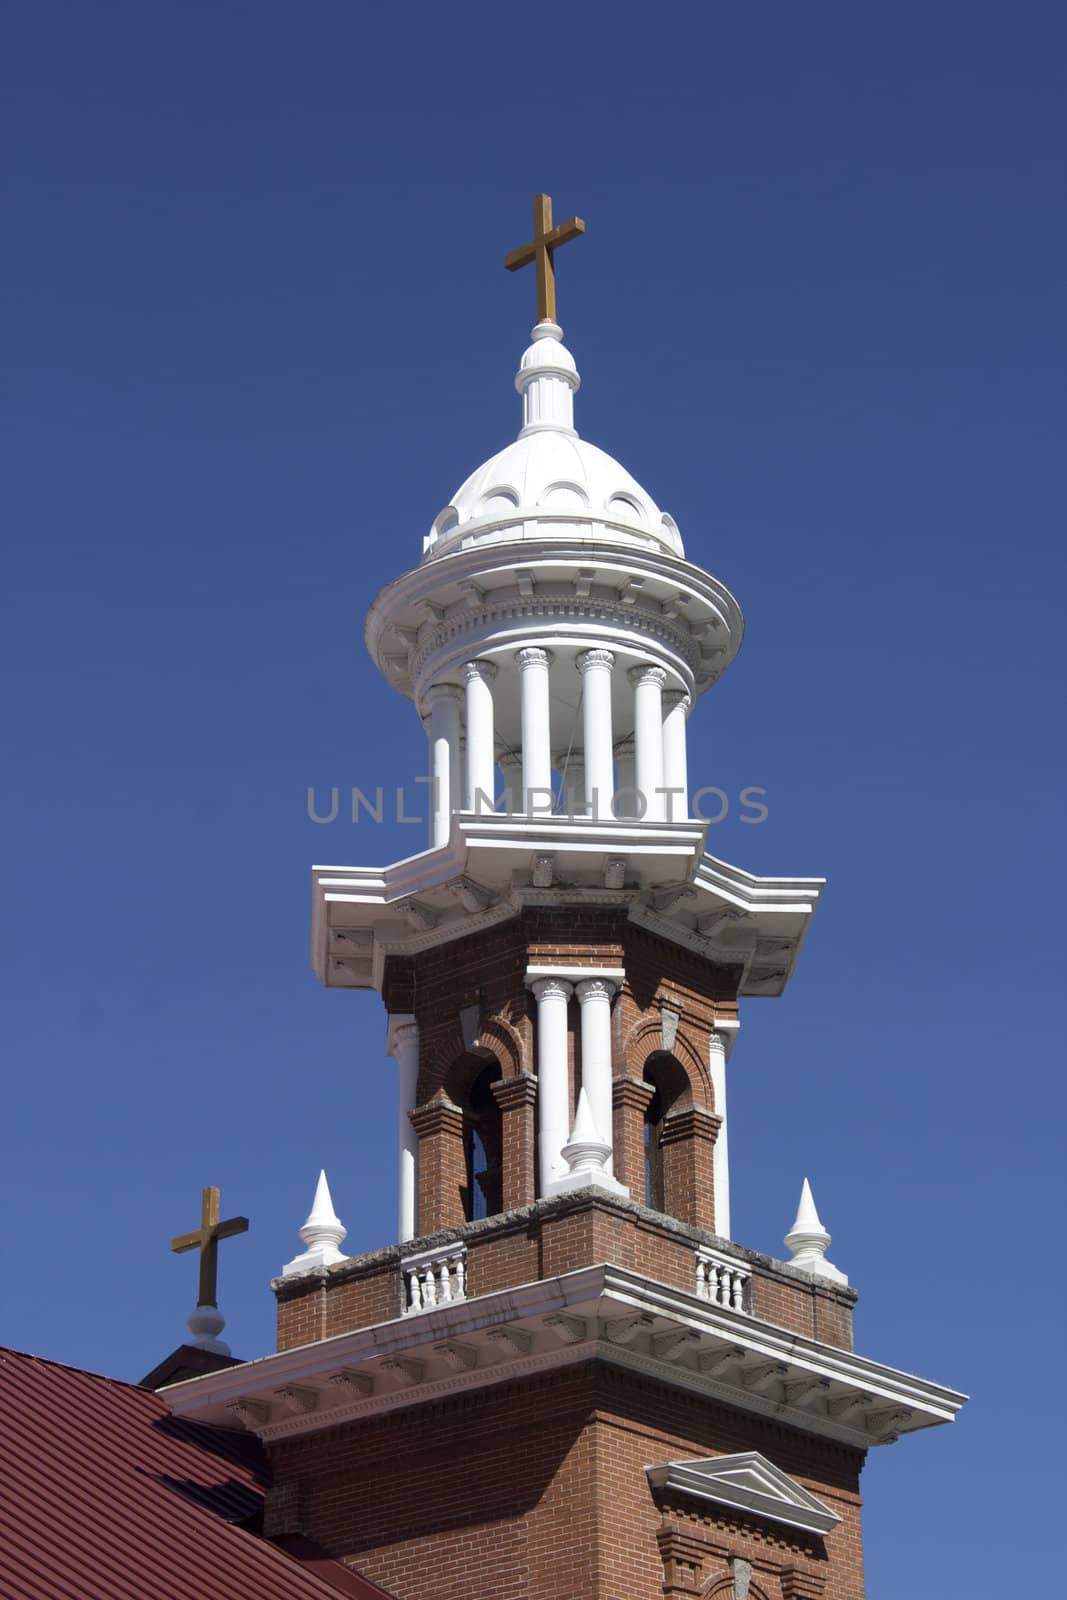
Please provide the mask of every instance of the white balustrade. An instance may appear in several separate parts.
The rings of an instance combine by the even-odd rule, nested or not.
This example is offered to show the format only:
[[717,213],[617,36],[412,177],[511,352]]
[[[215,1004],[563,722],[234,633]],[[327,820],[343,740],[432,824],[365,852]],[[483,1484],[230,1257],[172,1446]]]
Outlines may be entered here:
[[717,1306],[739,1312],[747,1312],[751,1272],[734,1261],[699,1249],[696,1255],[696,1292],[699,1297]]
[[462,1245],[446,1245],[405,1259],[401,1264],[404,1284],[404,1314],[410,1314],[466,1299],[466,1247]]

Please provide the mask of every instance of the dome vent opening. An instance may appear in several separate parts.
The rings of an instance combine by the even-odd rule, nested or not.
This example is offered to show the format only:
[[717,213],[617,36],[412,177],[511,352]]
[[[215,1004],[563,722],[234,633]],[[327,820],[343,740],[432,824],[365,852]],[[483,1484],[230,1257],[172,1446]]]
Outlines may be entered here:
[[541,508],[553,511],[582,511],[588,508],[589,501],[586,492],[578,485],[572,482],[560,481],[548,486],[540,496],[538,503]]
[[622,494],[612,494],[607,503],[606,510],[608,515],[623,522],[635,524],[643,528],[647,526],[648,519],[646,510],[633,496]]
[[508,487],[498,486],[487,491],[478,504],[475,514],[477,517],[500,516],[510,515],[518,507],[519,497],[516,491]]

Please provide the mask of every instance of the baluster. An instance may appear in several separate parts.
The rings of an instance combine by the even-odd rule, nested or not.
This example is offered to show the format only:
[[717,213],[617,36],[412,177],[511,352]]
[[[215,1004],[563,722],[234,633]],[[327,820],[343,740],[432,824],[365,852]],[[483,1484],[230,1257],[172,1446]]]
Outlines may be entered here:
[[465,1255],[461,1252],[454,1257],[455,1283],[454,1299],[465,1299],[466,1292]]
[[422,1295],[417,1270],[407,1269],[405,1271],[409,1309],[418,1311],[422,1308]]
[[450,1258],[445,1257],[440,1263],[438,1270],[438,1304],[452,1301],[451,1266]]
[[743,1273],[735,1271],[731,1276],[731,1308],[740,1312],[743,1308],[743,1302],[745,1279]]
[[696,1292],[699,1297],[706,1298],[706,1263],[698,1256],[696,1262]]
[[423,1287],[423,1306],[432,1308],[437,1302],[436,1282],[433,1267],[425,1265],[422,1269]]

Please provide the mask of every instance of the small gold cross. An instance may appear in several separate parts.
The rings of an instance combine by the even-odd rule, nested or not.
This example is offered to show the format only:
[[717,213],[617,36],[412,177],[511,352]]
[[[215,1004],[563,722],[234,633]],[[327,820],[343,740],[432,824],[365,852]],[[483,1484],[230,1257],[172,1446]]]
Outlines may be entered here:
[[217,1248],[219,1240],[248,1231],[250,1222],[244,1217],[237,1217],[219,1222],[220,1192],[218,1188],[207,1187],[202,1190],[201,1226],[199,1230],[174,1238],[171,1242],[172,1251],[180,1253],[199,1248],[200,1260],[198,1305],[217,1306]]
[[539,194],[533,199],[534,237],[529,243],[505,256],[504,265],[507,270],[514,271],[535,261],[538,310],[538,321],[556,321],[556,290],[553,254],[557,248],[575,238],[585,231],[585,222],[576,216],[554,228],[552,222],[552,203],[549,195]]

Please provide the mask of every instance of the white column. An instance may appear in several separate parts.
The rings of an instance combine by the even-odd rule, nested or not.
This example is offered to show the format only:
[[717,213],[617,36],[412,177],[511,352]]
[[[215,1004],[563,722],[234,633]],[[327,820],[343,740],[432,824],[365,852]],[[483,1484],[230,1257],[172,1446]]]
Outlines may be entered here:
[[498,751],[497,758],[505,790],[504,805],[506,811],[514,813],[521,809],[522,797],[522,763],[520,754],[510,749]]
[[520,671],[521,740],[522,758],[522,799],[519,809],[527,813],[547,814],[552,808],[552,772],[550,726],[549,669],[552,659],[551,652],[541,647],[529,646],[518,651],[514,657]]
[[619,819],[637,816],[635,757],[634,739],[630,736],[618,742],[615,751],[616,790],[618,798],[615,813]]
[[430,708],[430,770],[433,781],[433,808],[431,842],[434,847],[446,844],[449,838],[452,812],[460,807],[461,783],[460,760],[461,714],[463,691],[457,686],[446,683],[432,684],[428,692]]
[[713,1191],[716,1235],[730,1239],[730,1209],[726,1090],[726,1055],[724,1034],[714,1030],[710,1036],[709,1068],[714,1102],[714,1110],[721,1120],[713,1152]]
[[662,693],[666,680],[666,670],[649,662],[633,668],[629,671],[629,681],[634,687],[636,787],[644,803],[638,802],[638,809],[646,820],[664,820],[664,796],[658,792],[663,786],[663,734]]
[[562,788],[561,805],[563,813],[570,817],[580,817],[586,814],[585,771],[582,751],[573,749],[569,752],[561,752],[557,757],[556,766],[562,775]]
[[494,712],[492,686],[497,670],[490,661],[476,660],[464,664],[466,706],[466,809],[488,811],[494,808],[495,778]]
[[590,817],[611,818],[611,800],[614,789],[612,719],[612,671],[615,659],[613,652],[605,649],[592,649],[579,654],[575,662],[582,675],[583,745],[587,813]]
[[387,1045],[388,1053],[396,1060],[399,1071],[398,1141],[399,1151],[398,1216],[398,1236],[400,1243],[413,1238],[416,1231],[417,1157],[418,1141],[408,1113],[416,1106],[418,1067],[418,1028],[413,1016],[404,1014],[391,1017]]
[[538,1126],[539,1194],[544,1195],[549,1184],[567,1174],[568,1166],[560,1152],[570,1137],[568,1062],[568,1003],[573,991],[573,984],[558,978],[535,979],[530,985],[537,1001],[537,1052],[538,1074],[537,1104]]
[[[576,989],[581,1009],[581,1039],[582,1085],[586,1092],[594,1123],[601,1139],[610,1147],[613,1143],[611,1004],[616,985],[612,980],[600,977],[578,980]],[[604,1168],[609,1174],[613,1172],[613,1160],[609,1153]]]
[[663,743],[664,789],[682,790],[682,794],[666,794],[665,799],[667,820],[682,821],[688,817],[688,790],[686,734],[687,718],[692,702],[690,696],[682,691],[670,691],[663,696]]

